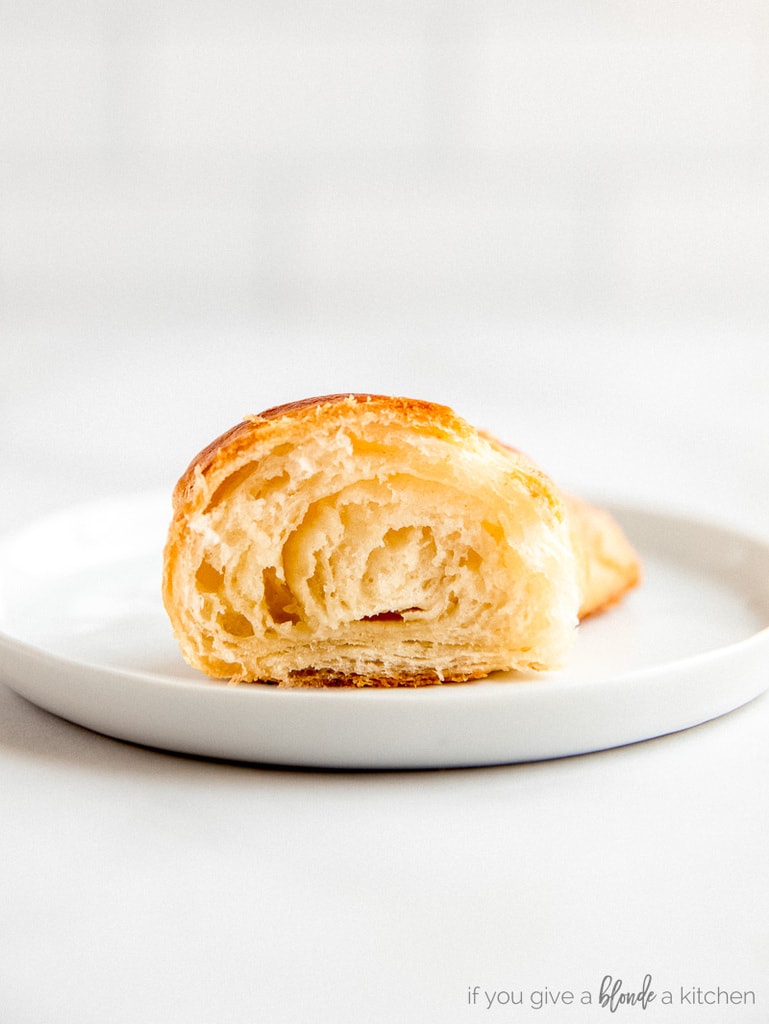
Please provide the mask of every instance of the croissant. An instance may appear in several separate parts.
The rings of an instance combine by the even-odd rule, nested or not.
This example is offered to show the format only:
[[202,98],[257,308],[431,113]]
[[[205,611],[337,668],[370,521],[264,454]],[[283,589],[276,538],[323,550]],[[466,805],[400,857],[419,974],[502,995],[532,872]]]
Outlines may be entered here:
[[447,407],[420,400],[373,395],[330,395],[278,407],[245,419],[205,448],[192,462],[174,489],[172,520],[164,553],[163,600],[184,659],[210,676],[238,681],[273,681],[285,686],[413,686],[478,679],[496,670],[555,668],[563,664],[579,620],[619,600],[640,579],[640,562],[609,513],[562,495],[551,480],[523,454],[476,430]]

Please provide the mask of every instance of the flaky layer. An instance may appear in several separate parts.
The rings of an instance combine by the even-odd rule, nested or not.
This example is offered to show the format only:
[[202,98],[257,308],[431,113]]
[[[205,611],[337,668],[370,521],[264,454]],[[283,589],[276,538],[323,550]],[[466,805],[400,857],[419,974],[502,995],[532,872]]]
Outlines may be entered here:
[[642,576],[642,568],[639,558],[618,524],[608,512],[570,495],[566,498],[571,519],[575,546],[583,564],[583,592],[580,610],[580,620],[598,614],[620,601],[627,592],[640,583]]
[[584,604],[586,572],[569,507],[550,480],[524,456],[485,437],[445,407],[419,401],[381,396],[347,395],[308,400],[246,419],[201,452],[178,483],[165,557],[163,598],[185,659],[212,676],[240,680],[274,680],[286,685],[409,685],[476,678],[498,669],[556,667],[563,662]]

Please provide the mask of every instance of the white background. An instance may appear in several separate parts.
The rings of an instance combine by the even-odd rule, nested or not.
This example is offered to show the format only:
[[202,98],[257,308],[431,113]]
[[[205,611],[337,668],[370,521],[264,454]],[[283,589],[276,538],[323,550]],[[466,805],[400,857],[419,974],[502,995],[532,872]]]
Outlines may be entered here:
[[[530,453],[560,481],[585,492],[694,513],[769,539],[769,347],[769,15],[763,3],[512,3],[499,0],[170,3],[0,3],[0,524],[4,531],[83,498],[171,486],[196,451],[245,413],[306,395],[349,390],[393,392],[442,401]],[[346,1021],[600,1020],[607,1011],[549,1007],[538,1012],[467,1005],[467,987],[594,991],[606,972],[637,988],[648,971],[658,987],[754,989],[757,1007],[624,1009],[635,1020],[755,1022],[769,1020],[769,706],[765,700],[691,732],[616,751],[536,765],[432,773],[352,774],[298,772],[198,762],[124,746],[51,718],[0,687],[0,1019],[3,1024],[238,1024]]]

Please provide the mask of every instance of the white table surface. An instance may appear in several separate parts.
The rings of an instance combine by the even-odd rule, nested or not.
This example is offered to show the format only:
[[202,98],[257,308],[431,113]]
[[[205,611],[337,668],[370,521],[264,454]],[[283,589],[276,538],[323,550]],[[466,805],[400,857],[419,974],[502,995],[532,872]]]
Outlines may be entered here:
[[[335,773],[213,763],[142,749],[90,733],[33,707],[0,684],[0,1020],[5,1024],[299,1024],[305,1022],[469,1022],[481,1020],[593,1021],[612,1018],[596,1004],[601,979],[608,974],[636,992],[650,973],[654,990],[672,992],[673,1005],[621,1007],[616,1018],[668,1021],[769,1021],[769,697],[683,733],[612,751],[536,764],[435,772]],[[531,453],[558,479],[581,490],[700,515],[769,539],[769,413],[766,408],[769,356],[765,338],[752,330],[559,324],[333,328],[196,324],[186,327],[9,329],[0,357],[0,528],[5,531],[80,499],[171,486],[195,451],[242,415],[291,398],[346,389],[396,392],[443,401]],[[756,1004],[693,1008],[680,997],[697,989],[755,992]],[[512,990],[524,1006],[487,1005],[491,993]],[[547,989],[552,1001],[536,1010],[531,995]],[[552,1005],[564,989],[574,992],[575,1003]]]

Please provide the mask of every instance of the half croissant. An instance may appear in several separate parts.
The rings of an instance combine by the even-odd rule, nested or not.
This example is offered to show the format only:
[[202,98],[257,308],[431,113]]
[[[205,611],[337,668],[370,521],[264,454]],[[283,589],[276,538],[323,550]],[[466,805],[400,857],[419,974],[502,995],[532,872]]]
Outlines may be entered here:
[[177,485],[164,560],[163,599],[184,659],[210,676],[238,681],[274,681],[286,686],[419,685],[478,678],[496,670],[553,668],[562,665],[580,618],[618,600],[639,578],[641,565],[618,526],[606,513],[563,496],[545,474],[520,453],[477,431],[449,408],[420,400],[356,394],[327,396],[275,408],[243,421],[199,453]]

